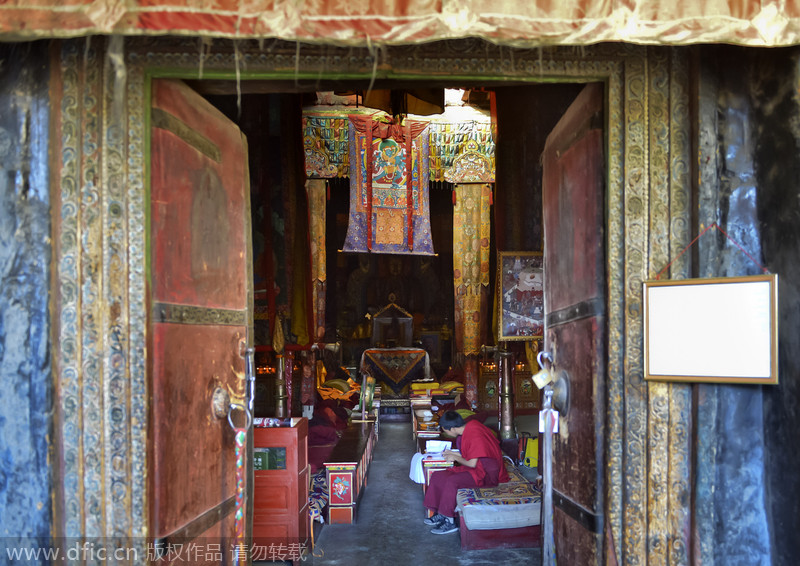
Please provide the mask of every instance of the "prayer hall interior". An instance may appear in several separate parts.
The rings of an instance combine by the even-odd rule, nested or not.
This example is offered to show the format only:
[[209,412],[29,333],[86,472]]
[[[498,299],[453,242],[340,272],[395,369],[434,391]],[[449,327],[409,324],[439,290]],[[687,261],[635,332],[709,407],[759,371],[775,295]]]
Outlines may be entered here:
[[[542,154],[548,135],[585,85],[573,84],[426,84],[423,90],[413,84],[321,81],[232,81],[194,80],[185,83],[238,125],[247,141],[252,229],[252,283],[255,366],[252,533],[254,545],[264,542],[255,562],[313,560],[320,564],[335,564],[385,553],[379,564],[397,559],[398,548],[416,548],[409,564],[446,553],[443,564],[476,564],[538,559],[540,552],[541,477],[538,415],[543,399],[531,377],[540,369],[535,356],[542,347],[544,306],[543,269]],[[459,509],[460,535],[430,536],[421,499],[436,463],[426,463],[421,483],[411,478],[414,453],[425,453],[427,440],[441,439],[438,418],[451,409],[492,429],[517,480],[515,507],[496,494],[483,494],[491,504],[517,508],[533,522],[466,529],[464,509]]]

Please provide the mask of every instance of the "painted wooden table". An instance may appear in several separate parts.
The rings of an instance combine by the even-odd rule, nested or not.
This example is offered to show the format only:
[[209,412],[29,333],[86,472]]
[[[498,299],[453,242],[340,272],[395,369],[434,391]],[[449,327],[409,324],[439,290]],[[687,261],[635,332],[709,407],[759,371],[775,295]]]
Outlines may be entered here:
[[367,474],[377,440],[376,427],[375,422],[350,423],[324,465],[329,493],[328,512],[328,521],[332,524],[351,524],[356,522],[356,508],[367,482]]

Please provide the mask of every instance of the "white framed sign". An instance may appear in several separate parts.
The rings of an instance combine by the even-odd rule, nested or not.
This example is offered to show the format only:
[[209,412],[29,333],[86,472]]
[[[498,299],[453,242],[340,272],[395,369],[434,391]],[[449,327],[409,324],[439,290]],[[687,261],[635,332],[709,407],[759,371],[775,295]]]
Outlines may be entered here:
[[645,281],[643,285],[644,319],[644,349],[645,379],[670,381],[778,384],[778,370],[777,274],[724,278]]

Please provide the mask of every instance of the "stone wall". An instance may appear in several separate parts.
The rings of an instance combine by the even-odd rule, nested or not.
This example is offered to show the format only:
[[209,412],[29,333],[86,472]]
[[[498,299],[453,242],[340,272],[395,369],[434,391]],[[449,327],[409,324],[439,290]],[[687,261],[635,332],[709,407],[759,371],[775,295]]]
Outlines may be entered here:
[[0,385],[0,536],[8,547],[23,545],[27,547],[49,540],[52,519],[50,442],[53,422],[50,329],[50,266],[51,256],[49,170],[48,166],[49,112],[47,51],[44,44],[0,45]]
[[[720,232],[704,236],[699,243],[697,277],[753,275],[761,272],[761,265],[779,276],[779,384],[775,386],[698,385],[697,421],[698,439],[696,525],[704,544],[703,563],[793,564],[800,553],[798,502],[800,498],[800,476],[794,472],[800,465],[800,451],[795,449],[800,428],[800,364],[794,354],[800,347],[800,296],[798,285],[800,246],[800,107],[798,99],[798,52],[794,50],[758,50],[722,47],[705,49],[700,66],[698,110],[700,156],[699,223],[701,228],[715,221],[754,259],[750,258]],[[743,328],[740,352],[747,356],[747,330]]]

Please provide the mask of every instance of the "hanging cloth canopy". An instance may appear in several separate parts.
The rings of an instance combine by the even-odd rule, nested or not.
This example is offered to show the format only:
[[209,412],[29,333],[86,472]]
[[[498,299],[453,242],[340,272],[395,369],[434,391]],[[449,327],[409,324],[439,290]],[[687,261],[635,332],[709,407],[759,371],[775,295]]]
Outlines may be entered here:
[[753,46],[786,46],[800,43],[800,4],[783,0],[703,0],[695,2],[665,2],[661,0],[534,0],[527,2],[516,0],[396,0],[377,3],[353,3],[330,0],[309,1],[287,0],[76,0],[69,2],[30,2],[14,0],[0,3],[0,40],[13,41],[106,34],[139,35],[178,35],[237,38],[274,38],[283,40],[350,45],[408,44],[460,38],[479,37],[499,44],[525,47],[551,45],[586,45],[604,42],[674,45],[725,43]]

